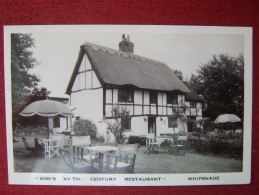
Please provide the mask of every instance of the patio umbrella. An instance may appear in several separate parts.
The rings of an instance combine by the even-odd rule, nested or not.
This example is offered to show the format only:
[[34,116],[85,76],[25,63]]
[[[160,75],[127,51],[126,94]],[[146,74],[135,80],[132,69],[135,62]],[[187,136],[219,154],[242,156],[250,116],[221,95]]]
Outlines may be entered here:
[[240,122],[241,120],[239,117],[233,114],[223,114],[221,115],[220,115],[216,118],[214,122],[217,123],[223,123],[232,122],[230,123],[235,122]]
[[20,114],[21,116],[28,117],[32,116],[37,115],[50,118],[53,117],[57,116],[66,117],[72,117],[73,115],[73,114],[69,108],[64,104],[60,102],[51,100],[39,100],[41,101],[36,101],[30,104],[26,107],[24,108]]

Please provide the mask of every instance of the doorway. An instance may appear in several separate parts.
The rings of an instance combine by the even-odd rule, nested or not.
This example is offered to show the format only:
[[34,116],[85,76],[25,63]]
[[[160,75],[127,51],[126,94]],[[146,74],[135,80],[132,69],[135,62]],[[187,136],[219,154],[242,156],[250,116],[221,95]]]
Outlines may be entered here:
[[148,133],[153,133],[156,137],[156,117],[148,117]]
[[196,118],[195,116],[192,116],[188,117],[189,121],[188,119],[187,126],[187,131],[189,132],[193,132],[194,122]]

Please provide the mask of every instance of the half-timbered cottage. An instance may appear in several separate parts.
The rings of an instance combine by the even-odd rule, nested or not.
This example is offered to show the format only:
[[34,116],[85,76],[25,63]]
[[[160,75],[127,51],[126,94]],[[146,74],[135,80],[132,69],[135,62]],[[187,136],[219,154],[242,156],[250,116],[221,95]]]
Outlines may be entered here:
[[70,80],[67,87],[66,94],[70,95],[70,105],[75,108],[74,111],[75,116],[91,119],[95,122],[99,130],[105,132],[106,128],[106,124],[104,119],[108,120],[114,118],[113,111],[115,107],[123,107],[127,110],[128,116],[126,121],[122,120],[120,125],[127,135],[131,134],[136,135],[144,135],[148,133],[153,133],[157,135],[171,133],[176,133],[180,131],[188,131],[187,126],[187,118],[197,118],[202,117],[201,100],[196,97],[192,97],[193,92],[183,83],[165,63],[133,54],[134,44],[127,38],[123,34],[123,38],[119,45],[119,50],[113,49],[90,43],[84,43],[80,48],[79,56]]

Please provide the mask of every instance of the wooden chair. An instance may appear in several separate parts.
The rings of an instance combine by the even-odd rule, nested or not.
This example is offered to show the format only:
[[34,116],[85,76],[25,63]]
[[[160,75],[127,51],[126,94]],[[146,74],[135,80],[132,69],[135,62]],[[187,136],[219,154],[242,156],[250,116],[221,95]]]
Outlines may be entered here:
[[[72,136],[72,146],[82,145],[87,146],[93,146],[92,142],[91,144],[91,140],[90,136]],[[98,155],[94,153],[87,150],[87,151],[82,153],[84,154],[82,155],[79,154],[79,150],[73,152],[77,153],[77,155],[76,156],[81,158],[82,159],[86,160],[87,162],[92,163],[96,160],[97,156]],[[85,148],[84,151],[86,150]]]
[[77,158],[77,161],[73,162],[72,157],[70,151],[60,148],[59,151],[59,153],[63,160],[66,165],[72,169],[72,171],[77,173],[88,172],[92,169],[90,169],[91,166],[92,165],[87,162],[82,160],[78,160]]
[[29,146],[27,141],[25,137],[22,137],[23,142],[26,148],[30,153],[26,155],[26,157],[30,157],[36,155],[38,155],[44,151],[44,147],[40,144],[38,143],[38,139],[35,138],[35,147],[33,148]]
[[92,145],[90,136],[72,136],[72,145],[90,145],[88,146]]
[[134,173],[134,169],[136,157],[136,155],[138,148],[139,145],[137,144],[119,144],[118,147],[116,154],[105,154],[105,158],[104,168],[105,172],[120,173]]

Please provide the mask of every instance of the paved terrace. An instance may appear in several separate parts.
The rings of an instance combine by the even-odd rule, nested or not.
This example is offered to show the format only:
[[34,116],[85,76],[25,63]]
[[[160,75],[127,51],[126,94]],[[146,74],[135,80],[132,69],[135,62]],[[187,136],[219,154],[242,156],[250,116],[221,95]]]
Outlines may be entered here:
[[[144,153],[145,149],[145,146],[141,146],[137,154],[136,162],[135,167],[135,173],[210,173],[233,172],[242,172],[242,161],[238,160],[202,155],[193,154],[188,152],[183,156],[178,156],[173,154],[163,153],[154,154]],[[62,158],[56,157],[51,158],[53,159],[44,159],[44,153],[40,156],[27,158],[25,157],[28,152],[25,148],[21,138],[16,138],[17,142],[13,143],[14,147],[14,168],[15,172],[25,172],[48,173],[72,173],[71,169],[63,162]],[[28,137],[27,138],[29,145],[33,145],[32,139]]]

